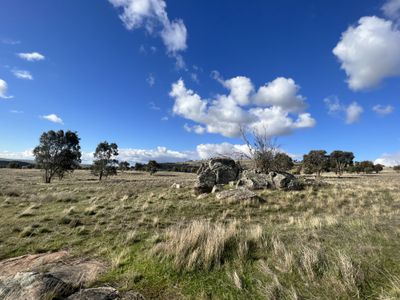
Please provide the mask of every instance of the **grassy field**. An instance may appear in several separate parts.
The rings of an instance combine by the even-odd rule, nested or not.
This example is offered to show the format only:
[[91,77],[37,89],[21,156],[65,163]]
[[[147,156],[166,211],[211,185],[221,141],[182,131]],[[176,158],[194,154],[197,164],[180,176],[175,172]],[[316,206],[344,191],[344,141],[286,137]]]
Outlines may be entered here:
[[[121,290],[136,290],[150,299],[400,299],[400,175],[389,171],[378,175],[357,175],[340,178],[324,176],[322,185],[308,186],[304,191],[259,191],[260,200],[240,203],[216,200],[213,194],[201,199],[191,193],[195,174],[171,173],[158,173],[154,176],[138,172],[125,172],[100,183],[87,171],[78,171],[63,180],[47,184],[42,183],[40,171],[0,169],[0,260],[25,254],[62,250],[69,250],[74,256],[96,258],[106,262],[109,268],[95,285],[107,283]],[[180,183],[181,189],[171,188],[172,183]]]

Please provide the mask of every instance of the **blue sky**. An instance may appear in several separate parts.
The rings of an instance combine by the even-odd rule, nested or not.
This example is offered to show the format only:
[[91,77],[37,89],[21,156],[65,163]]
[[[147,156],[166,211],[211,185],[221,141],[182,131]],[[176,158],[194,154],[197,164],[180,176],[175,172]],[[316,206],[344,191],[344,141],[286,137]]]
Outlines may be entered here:
[[325,149],[329,152],[336,149],[354,151],[358,160],[371,159],[390,164],[400,161],[399,109],[400,91],[400,34],[399,23],[400,1],[340,1],[294,0],[272,1],[235,1],[121,0],[53,1],[3,0],[0,5],[0,157],[29,158],[42,132],[52,129],[78,130],[82,148],[88,158],[98,142],[105,140],[117,143],[121,149],[121,158],[133,161],[144,161],[153,158],[163,161],[185,160],[240,149],[243,143],[237,134],[239,125],[250,130],[266,129],[279,137],[279,143],[287,153],[301,155],[312,149]]

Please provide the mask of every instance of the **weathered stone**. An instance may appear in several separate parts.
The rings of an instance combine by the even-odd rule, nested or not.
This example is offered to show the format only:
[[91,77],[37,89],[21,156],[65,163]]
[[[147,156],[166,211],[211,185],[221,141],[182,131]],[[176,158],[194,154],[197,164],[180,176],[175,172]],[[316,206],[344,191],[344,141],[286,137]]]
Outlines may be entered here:
[[205,193],[210,193],[215,185],[222,184],[222,185],[227,184],[231,181],[235,181],[238,177],[241,170],[239,165],[233,160],[228,158],[213,158],[215,159],[210,159],[207,163],[202,165],[199,170],[198,175],[197,181],[195,185],[195,190],[198,194]]
[[240,189],[235,189],[222,191],[216,194],[216,199],[221,200],[228,200],[234,202],[239,202],[249,200],[251,201],[260,199],[255,193],[245,188],[238,188]]
[[276,189],[289,190],[298,190],[302,188],[302,186],[294,175],[284,172],[270,172],[268,176],[269,178],[269,182],[271,183],[272,187]]
[[284,172],[270,172],[269,174],[257,173],[254,171],[244,171],[236,186],[238,187],[242,186],[252,190],[271,188],[271,189],[294,190],[301,189],[302,186],[294,175]]
[[107,300],[120,299],[120,296],[117,290],[113,288],[109,287],[100,287],[96,288],[82,289],[80,291],[72,295],[67,298],[69,300]]
[[56,299],[63,298],[72,293],[74,289],[71,285],[64,282],[60,279],[50,274],[46,274],[34,272],[20,272],[16,274],[0,281],[0,299],[7,300],[13,300],[20,299],[29,300],[52,299]]
[[271,187],[271,184],[268,175],[261,173],[257,173],[254,171],[247,170],[243,172],[241,177],[238,181],[236,185],[238,187],[242,186],[247,188],[253,190],[263,189]]

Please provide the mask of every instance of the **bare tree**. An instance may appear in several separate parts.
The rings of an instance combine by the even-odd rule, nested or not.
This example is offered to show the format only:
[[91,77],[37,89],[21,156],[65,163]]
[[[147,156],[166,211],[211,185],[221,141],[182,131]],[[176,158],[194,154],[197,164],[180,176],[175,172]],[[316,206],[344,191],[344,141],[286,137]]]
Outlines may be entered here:
[[255,130],[251,131],[251,135],[253,138],[253,142],[251,143],[247,133],[246,132],[243,127],[240,128],[241,134],[243,140],[247,146],[249,153],[244,153],[242,154],[253,161],[254,167],[258,172],[267,173],[274,171],[280,171],[275,169],[275,158],[278,153],[280,153],[279,148],[276,137],[269,135],[267,130],[265,127],[263,131]]

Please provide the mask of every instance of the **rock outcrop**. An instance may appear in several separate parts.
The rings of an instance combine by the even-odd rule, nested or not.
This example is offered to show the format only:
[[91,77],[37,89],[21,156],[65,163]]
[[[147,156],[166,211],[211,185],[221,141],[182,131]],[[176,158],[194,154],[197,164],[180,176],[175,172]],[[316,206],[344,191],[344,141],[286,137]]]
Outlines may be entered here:
[[241,171],[240,165],[237,164],[234,160],[227,158],[213,158],[206,163],[201,166],[198,172],[198,176],[197,181],[195,187],[195,191],[199,194],[206,193],[210,193],[215,185],[224,185],[237,180]]

